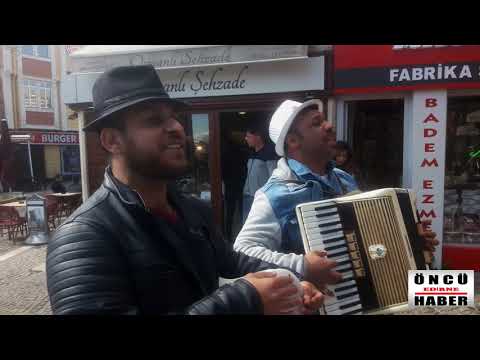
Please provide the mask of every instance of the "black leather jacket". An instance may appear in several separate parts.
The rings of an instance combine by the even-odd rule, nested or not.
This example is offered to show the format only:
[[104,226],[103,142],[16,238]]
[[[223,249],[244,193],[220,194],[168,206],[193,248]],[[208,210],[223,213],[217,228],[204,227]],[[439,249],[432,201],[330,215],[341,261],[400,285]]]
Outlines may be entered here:
[[169,188],[169,200],[183,219],[180,225],[172,225],[153,215],[148,211],[139,195],[113,177],[111,170],[106,168],[104,184],[54,232],[48,244],[47,257],[47,284],[53,314],[219,314],[242,313],[259,314],[263,312],[262,304],[258,293],[252,285],[242,278],[218,289],[218,278],[238,278],[248,273],[279,267],[233,251],[232,246],[224,241],[212,222],[211,210],[203,201],[181,195]]

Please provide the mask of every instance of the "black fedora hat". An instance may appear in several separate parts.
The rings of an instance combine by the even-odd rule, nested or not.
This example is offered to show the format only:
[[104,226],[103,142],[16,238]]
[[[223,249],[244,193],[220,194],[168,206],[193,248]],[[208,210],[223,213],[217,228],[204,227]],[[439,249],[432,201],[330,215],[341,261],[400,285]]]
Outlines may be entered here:
[[86,131],[95,130],[99,130],[106,125],[106,122],[114,113],[145,101],[159,100],[170,104],[180,110],[184,110],[188,108],[189,104],[183,101],[170,98],[168,94],[165,90],[155,69],[152,65],[142,65],[138,66],[124,66],[111,69],[105,72],[95,81],[92,92],[94,109],[96,114],[96,118],[82,129]]

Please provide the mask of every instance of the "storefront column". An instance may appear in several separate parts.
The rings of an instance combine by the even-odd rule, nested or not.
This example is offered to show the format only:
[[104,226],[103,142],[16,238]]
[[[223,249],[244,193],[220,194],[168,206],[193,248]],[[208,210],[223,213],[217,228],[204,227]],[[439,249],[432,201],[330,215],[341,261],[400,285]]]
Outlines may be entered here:
[[336,101],[335,108],[336,106],[335,113],[335,128],[337,140],[346,140],[347,138],[347,114],[346,110],[345,101],[337,99]]
[[[407,170],[406,183],[411,182],[412,188],[417,195],[417,206],[422,220],[432,220],[431,230],[435,232],[440,243],[435,253],[434,268],[442,269],[443,216],[444,210],[445,151],[446,137],[447,103],[447,90],[433,90],[431,91],[415,91],[412,96],[411,103],[411,111],[406,115],[406,119],[411,116],[410,124],[406,124],[405,129],[410,134],[410,140],[406,137],[405,148],[411,152],[405,156],[408,162],[404,162],[404,168],[411,167],[411,175]],[[407,101],[406,109],[410,111],[410,105]]]
[[336,129],[336,102],[334,98],[328,98],[327,103],[327,107],[325,113],[327,120],[329,120],[333,125]]
[[89,196],[89,186],[88,175],[87,158],[86,139],[86,135],[83,129],[85,125],[85,116],[83,111],[78,113],[79,139],[80,150],[81,174],[81,179],[82,191],[83,203],[87,200]]
[[413,160],[414,150],[412,146],[414,132],[413,117],[413,110],[412,106],[413,98],[411,94],[409,96],[405,96],[404,101],[404,121],[403,158],[403,166],[402,187],[407,188],[413,188],[413,167],[414,165]]
[[59,146],[52,145],[44,146],[45,177],[48,179],[52,179],[61,174],[61,165],[60,150]]

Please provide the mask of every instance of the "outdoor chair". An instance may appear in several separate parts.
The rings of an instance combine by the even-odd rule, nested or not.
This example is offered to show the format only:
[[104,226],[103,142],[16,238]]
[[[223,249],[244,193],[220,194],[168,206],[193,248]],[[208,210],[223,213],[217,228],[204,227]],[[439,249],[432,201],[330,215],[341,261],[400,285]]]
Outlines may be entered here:
[[14,244],[17,239],[19,232],[23,237],[28,235],[28,228],[26,218],[21,218],[18,212],[14,207],[4,206],[0,206],[0,231],[3,236],[5,231],[9,238]]
[[49,230],[53,230],[55,229],[57,225],[57,220],[59,223],[60,219],[62,210],[60,206],[60,203],[57,198],[47,195],[46,198],[46,203],[47,221],[49,229]]

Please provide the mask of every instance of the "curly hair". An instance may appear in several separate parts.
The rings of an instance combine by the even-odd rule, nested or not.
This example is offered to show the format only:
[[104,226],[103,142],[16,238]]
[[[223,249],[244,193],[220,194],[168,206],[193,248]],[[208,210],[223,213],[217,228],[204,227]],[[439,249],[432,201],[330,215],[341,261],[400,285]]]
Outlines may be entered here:
[[353,159],[353,152],[351,148],[347,142],[343,141],[337,141],[336,144],[336,149],[339,151],[346,151],[347,155],[347,162]]

